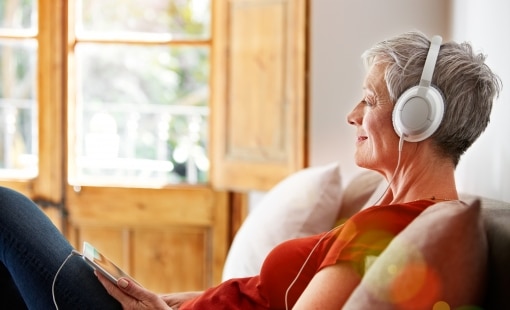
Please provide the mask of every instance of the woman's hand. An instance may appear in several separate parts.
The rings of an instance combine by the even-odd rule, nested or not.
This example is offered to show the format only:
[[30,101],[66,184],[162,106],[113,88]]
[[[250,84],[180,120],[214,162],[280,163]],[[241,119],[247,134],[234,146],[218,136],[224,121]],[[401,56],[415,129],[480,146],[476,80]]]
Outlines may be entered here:
[[202,292],[200,291],[193,291],[191,292],[185,292],[166,294],[160,295],[160,296],[165,302],[170,307],[175,310],[179,309],[182,304],[186,301],[198,296],[202,294]]
[[95,272],[99,280],[106,289],[108,293],[121,303],[123,309],[130,310],[146,309],[163,310],[168,310],[172,309],[160,296],[140,286],[130,279],[126,278],[120,278],[115,285],[99,272]]

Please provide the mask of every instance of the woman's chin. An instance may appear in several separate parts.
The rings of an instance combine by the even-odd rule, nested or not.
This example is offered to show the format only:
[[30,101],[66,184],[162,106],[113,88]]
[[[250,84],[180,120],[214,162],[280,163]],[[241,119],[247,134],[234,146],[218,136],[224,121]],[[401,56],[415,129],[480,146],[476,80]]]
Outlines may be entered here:
[[374,162],[366,159],[367,158],[362,158],[356,157],[355,159],[355,163],[358,167],[366,169],[374,170],[378,170],[375,168],[377,168],[374,164]]

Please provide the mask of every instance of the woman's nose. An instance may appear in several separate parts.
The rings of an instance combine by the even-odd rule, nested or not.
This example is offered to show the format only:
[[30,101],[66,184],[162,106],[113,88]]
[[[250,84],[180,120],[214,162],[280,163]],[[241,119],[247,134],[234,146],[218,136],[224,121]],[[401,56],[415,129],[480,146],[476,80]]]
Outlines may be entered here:
[[362,120],[361,106],[361,102],[354,107],[354,108],[347,116],[347,122],[351,125],[360,125]]

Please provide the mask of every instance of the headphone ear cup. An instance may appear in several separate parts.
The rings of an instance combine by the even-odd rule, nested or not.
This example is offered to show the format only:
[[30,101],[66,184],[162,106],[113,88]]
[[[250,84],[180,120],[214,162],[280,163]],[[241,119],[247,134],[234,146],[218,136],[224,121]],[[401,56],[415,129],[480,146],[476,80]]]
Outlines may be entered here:
[[392,118],[394,129],[399,137],[403,136],[405,141],[412,142],[417,142],[425,140],[433,134],[439,126],[442,120],[444,112],[444,102],[443,97],[439,90],[434,87],[430,87],[424,88],[420,86],[414,86],[405,91],[399,98],[394,106]]

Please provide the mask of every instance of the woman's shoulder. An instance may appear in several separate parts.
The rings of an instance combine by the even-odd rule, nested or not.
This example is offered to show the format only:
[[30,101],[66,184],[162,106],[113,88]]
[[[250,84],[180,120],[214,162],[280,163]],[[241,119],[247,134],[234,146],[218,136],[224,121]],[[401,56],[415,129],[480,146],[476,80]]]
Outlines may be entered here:
[[418,200],[409,202],[385,205],[377,205],[366,208],[353,215],[345,224],[349,223],[358,227],[381,225],[380,223],[386,223],[382,225],[394,223],[398,224],[407,223],[411,221],[427,208],[435,203],[434,201],[428,200]]
[[393,211],[397,210],[401,211],[408,210],[416,211],[420,212],[424,210],[428,207],[437,202],[429,199],[421,199],[418,200],[407,202],[383,205],[373,205],[365,208],[356,213],[355,215],[363,215],[366,213],[395,212]]

